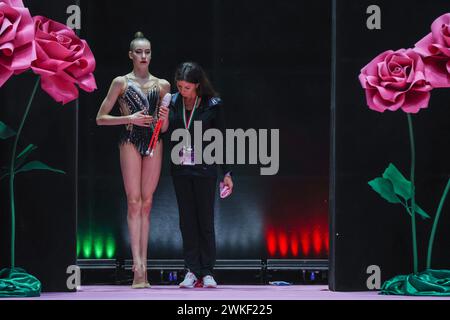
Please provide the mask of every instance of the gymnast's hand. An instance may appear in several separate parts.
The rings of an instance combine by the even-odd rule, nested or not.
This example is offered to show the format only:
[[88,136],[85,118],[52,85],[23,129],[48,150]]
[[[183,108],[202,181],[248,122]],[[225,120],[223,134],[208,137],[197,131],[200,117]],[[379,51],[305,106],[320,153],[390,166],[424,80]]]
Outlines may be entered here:
[[159,110],[159,115],[158,113],[159,119],[160,119],[164,121],[165,120],[168,118],[169,110],[169,108],[164,106],[161,106]]
[[155,122],[154,121],[154,119],[152,116],[144,114],[145,111],[143,109],[142,111],[132,114],[134,115],[129,116],[129,124],[131,124],[144,127],[150,127],[151,123]]

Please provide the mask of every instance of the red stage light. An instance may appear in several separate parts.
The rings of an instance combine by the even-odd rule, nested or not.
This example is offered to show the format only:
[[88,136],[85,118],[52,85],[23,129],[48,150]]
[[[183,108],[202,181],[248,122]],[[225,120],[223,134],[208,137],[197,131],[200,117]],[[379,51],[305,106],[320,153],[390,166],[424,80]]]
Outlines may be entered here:
[[322,250],[322,236],[319,228],[315,226],[312,237],[313,243],[313,247],[315,255],[320,255]]
[[309,234],[308,232],[304,230],[304,231],[301,232],[300,240],[301,238],[301,244],[302,252],[305,257],[308,257],[310,253],[311,249],[311,244]]
[[278,239],[279,241],[279,246],[280,252],[282,257],[286,257],[288,252],[288,239],[286,233],[282,232],[279,235]]
[[299,247],[297,235],[293,232],[291,235],[290,244],[291,249],[291,253],[293,257],[298,257],[299,251]]
[[272,258],[276,253],[276,250],[277,246],[275,232],[271,230],[267,233],[266,241],[267,243],[267,249],[269,253],[269,254]]

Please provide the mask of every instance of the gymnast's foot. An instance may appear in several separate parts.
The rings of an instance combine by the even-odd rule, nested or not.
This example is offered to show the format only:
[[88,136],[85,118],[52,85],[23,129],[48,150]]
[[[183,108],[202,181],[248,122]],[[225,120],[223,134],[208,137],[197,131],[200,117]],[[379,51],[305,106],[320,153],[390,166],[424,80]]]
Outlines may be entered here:
[[147,288],[151,288],[151,286],[148,281],[147,276],[147,266],[145,265],[143,265],[144,275],[145,273],[144,280],[145,278],[144,283],[144,287]]
[[144,269],[142,264],[136,264],[138,265],[133,265],[132,271],[134,272],[134,277],[132,287],[134,289],[139,289],[146,288],[145,273]]

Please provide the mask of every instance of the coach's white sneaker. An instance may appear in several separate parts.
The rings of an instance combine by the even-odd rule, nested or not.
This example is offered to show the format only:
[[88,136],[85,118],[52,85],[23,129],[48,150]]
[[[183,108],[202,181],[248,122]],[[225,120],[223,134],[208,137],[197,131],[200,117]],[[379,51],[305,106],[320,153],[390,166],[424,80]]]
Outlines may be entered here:
[[217,284],[213,277],[210,275],[206,275],[208,276],[203,277],[203,287],[206,288],[217,288]]
[[192,272],[188,272],[185,276],[184,280],[179,284],[179,287],[182,288],[194,288],[195,284],[196,283],[198,279],[197,278]]

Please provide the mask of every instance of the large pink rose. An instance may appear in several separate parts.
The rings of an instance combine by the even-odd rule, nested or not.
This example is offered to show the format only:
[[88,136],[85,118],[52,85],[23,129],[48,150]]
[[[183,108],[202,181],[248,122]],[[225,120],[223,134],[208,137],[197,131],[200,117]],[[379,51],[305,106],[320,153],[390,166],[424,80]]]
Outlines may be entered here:
[[33,71],[41,76],[41,87],[45,91],[55,100],[64,104],[74,100],[78,97],[78,91],[76,84],[82,89],[86,91],[91,92],[97,88],[93,72],[95,69],[95,59],[86,41],[79,38],[73,30],[62,24],[41,16],[35,16],[34,19],[36,31],[36,44],[37,58],[32,64]]
[[14,74],[18,74],[30,68],[31,63],[36,57],[34,37],[34,24],[28,9],[23,6],[22,0],[0,0],[0,87]]
[[420,55],[411,49],[401,49],[397,51],[389,50],[379,55],[361,70],[359,77],[362,86],[365,90],[367,103],[370,109],[381,112],[386,110],[395,111],[401,108],[404,112],[411,113],[416,113],[421,109],[427,107],[430,97],[430,93],[432,86],[426,81],[424,71],[424,64]]
[[425,74],[429,82],[436,88],[443,87],[450,87],[450,13],[446,13],[435,20],[431,27],[432,32],[427,35],[416,44],[415,50],[424,57],[425,67]]

